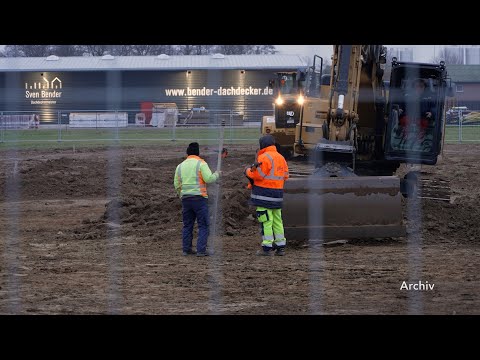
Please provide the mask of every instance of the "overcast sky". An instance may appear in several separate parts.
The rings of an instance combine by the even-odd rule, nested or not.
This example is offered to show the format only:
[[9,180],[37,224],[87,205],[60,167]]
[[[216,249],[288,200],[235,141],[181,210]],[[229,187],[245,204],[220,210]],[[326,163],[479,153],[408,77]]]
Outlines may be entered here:
[[[282,53],[287,54],[297,54],[305,56],[312,57],[316,54],[324,58],[324,59],[328,58],[329,59],[332,54],[333,50],[333,45],[275,45],[277,49]],[[414,57],[413,61],[420,62],[429,62],[432,58],[434,56],[434,52],[438,53],[439,49],[446,45],[384,45],[388,48],[403,48],[408,47],[414,49]]]

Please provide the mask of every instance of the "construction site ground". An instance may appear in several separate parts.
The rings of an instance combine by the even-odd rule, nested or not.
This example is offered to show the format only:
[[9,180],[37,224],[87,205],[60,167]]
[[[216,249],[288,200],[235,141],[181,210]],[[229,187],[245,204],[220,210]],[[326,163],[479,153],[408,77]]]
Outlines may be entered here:
[[[421,211],[412,219],[407,219],[408,205],[403,199],[407,238],[354,240],[332,246],[317,246],[288,239],[286,257],[259,257],[254,254],[260,247],[259,226],[254,217],[254,209],[248,206],[249,191],[242,170],[254,161],[256,145],[231,145],[222,167],[224,175],[220,187],[218,236],[213,238],[216,253],[209,257],[181,256],[181,203],[173,188],[174,168],[184,159],[185,145],[87,148],[51,150],[0,149],[0,314],[353,314],[480,314],[480,208],[478,204],[480,196],[480,144],[456,145],[448,144],[437,166],[421,168],[427,177],[450,183],[450,201],[421,199]],[[401,289],[403,282],[409,283],[414,278],[433,285],[433,289],[418,291]],[[216,148],[201,146],[201,154],[215,170],[217,160]],[[215,185],[209,185],[211,213],[214,208]]]

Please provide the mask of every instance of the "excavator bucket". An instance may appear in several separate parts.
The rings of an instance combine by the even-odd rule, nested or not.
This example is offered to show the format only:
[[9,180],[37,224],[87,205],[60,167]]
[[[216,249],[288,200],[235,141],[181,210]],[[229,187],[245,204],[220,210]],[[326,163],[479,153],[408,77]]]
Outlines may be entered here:
[[335,177],[321,177],[314,175],[303,177],[293,177],[285,182],[284,193],[283,218],[286,238],[297,241],[302,241],[310,239],[336,239],[400,237],[405,236],[405,228],[402,222],[402,215],[400,185],[399,177],[387,176]]

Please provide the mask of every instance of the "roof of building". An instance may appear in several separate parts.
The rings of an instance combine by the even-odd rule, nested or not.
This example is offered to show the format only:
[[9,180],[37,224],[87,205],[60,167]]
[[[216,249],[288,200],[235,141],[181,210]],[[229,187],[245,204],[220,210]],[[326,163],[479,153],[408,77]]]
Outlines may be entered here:
[[224,55],[220,54],[206,55],[194,55],[172,56],[162,54],[157,56],[116,56],[106,55],[102,56],[60,57],[53,55],[46,57],[12,57],[0,58],[0,72],[27,71],[87,71],[110,70],[185,70],[208,69],[238,69],[242,70],[271,69],[298,69],[307,65],[304,59],[298,55]]
[[446,65],[447,70],[448,74],[451,78],[452,82],[475,83],[480,82],[480,65]]

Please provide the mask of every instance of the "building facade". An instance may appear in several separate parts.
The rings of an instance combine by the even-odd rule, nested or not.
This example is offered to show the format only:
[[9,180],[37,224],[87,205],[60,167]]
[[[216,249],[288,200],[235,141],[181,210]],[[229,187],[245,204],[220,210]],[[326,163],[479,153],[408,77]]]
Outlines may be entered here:
[[168,56],[163,54],[158,56],[141,56],[115,57],[108,55],[101,57],[72,57],[60,58],[56,56],[45,58],[0,58],[0,86],[3,94],[0,98],[0,112],[32,112],[40,115],[41,123],[56,123],[69,112],[90,111],[127,111],[129,115],[129,122],[135,122],[134,115],[147,104],[158,103],[174,103],[181,113],[196,108],[211,110],[230,110],[242,114],[246,121],[259,121],[263,111],[272,111],[273,89],[269,88],[269,80],[275,77],[274,73],[280,71],[296,71],[306,66],[305,60],[296,55],[236,55]]
[[447,70],[452,82],[456,105],[459,106],[465,106],[471,110],[480,110],[480,65],[447,65]]

